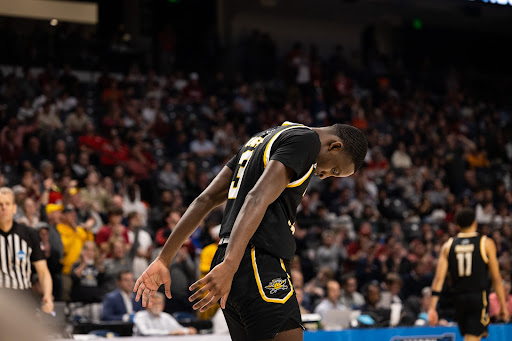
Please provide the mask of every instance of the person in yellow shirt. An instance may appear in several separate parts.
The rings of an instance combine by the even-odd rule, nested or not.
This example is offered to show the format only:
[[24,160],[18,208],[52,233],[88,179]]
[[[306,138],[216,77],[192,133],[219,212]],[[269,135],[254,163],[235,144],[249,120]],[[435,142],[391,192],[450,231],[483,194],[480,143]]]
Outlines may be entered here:
[[75,210],[73,206],[66,206],[62,212],[61,222],[57,225],[57,229],[61,236],[64,252],[61,262],[63,266],[62,273],[62,299],[66,301],[69,300],[72,283],[70,275],[72,266],[79,258],[83,245],[85,241],[94,241],[94,236],[91,230],[91,226],[86,226],[82,227],[76,225],[77,218]]
[[[200,254],[200,261],[199,265],[200,275],[202,279],[210,270],[211,264],[214,256],[217,250],[218,245],[220,238],[219,236],[220,232],[221,225],[217,225],[209,229],[209,233],[213,241],[214,242],[203,248]],[[217,305],[203,312],[198,312],[198,318],[206,320],[212,318],[215,314],[219,306]]]

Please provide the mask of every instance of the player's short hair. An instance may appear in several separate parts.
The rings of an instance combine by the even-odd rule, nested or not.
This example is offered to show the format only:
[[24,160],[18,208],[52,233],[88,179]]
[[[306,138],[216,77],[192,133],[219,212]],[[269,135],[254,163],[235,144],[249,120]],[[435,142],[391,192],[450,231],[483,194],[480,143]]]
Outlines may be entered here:
[[461,229],[465,229],[470,227],[473,223],[475,220],[475,211],[472,209],[467,207],[462,209],[456,214],[455,219],[456,225],[458,225]]
[[361,167],[367,153],[368,147],[368,142],[365,135],[362,131],[355,127],[349,125],[343,124],[334,124],[332,127],[335,133],[343,142],[344,150],[349,156],[354,164],[354,173]]

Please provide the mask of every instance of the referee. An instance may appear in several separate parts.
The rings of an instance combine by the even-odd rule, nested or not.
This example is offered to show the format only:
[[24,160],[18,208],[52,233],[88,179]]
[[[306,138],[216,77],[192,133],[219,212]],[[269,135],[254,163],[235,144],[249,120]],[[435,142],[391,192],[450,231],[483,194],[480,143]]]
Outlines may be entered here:
[[0,290],[6,293],[22,297],[26,299],[32,297],[31,282],[32,265],[36,270],[43,293],[42,304],[41,310],[49,314],[53,311],[52,280],[41,246],[40,239],[36,230],[21,224],[16,223],[13,218],[17,209],[14,199],[14,194],[12,190],[6,187],[0,187]]

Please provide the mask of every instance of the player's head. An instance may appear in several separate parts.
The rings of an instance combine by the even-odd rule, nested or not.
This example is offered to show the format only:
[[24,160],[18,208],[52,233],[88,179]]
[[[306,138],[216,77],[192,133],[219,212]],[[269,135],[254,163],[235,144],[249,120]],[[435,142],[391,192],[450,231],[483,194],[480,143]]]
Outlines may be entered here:
[[456,224],[458,228],[462,231],[466,231],[471,229],[472,228],[476,227],[476,219],[475,212],[473,209],[469,208],[463,208],[456,214],[455,219]]
[[329,141],[326,150],[323,146],[317,159],[317,163],[316,174],[322,179],[332,176],[339,177],[347,177],[355,173],[361,167],[367,152],[368,146],[368,142],[363,132],[353,126],[342,124],[335,124],[330,127],[330,135],[333,138]]

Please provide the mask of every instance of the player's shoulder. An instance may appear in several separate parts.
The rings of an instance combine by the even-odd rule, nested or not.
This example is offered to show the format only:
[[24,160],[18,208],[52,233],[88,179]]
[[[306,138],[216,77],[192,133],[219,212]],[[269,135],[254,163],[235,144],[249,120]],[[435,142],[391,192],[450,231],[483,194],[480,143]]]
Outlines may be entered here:
[[496,248],[496,244],[492,238],[488,238],[487,236],[483,235],[481,238],[483,242],[486,249],[493,248],[495,249]]
[[448,253],[450,250],[453,243],[456,238],[457,237],[451,237],[443,244],[442,248],[443,252]]
[[302,125],[291,125],[287,127],[292,127],[295,129],[285,129],[282,133],[282,138],[285,139],[294,139],[294,140],[313,144],[311,146],[320,145],[320,141],[319,136],[314,130],[306,126]]

